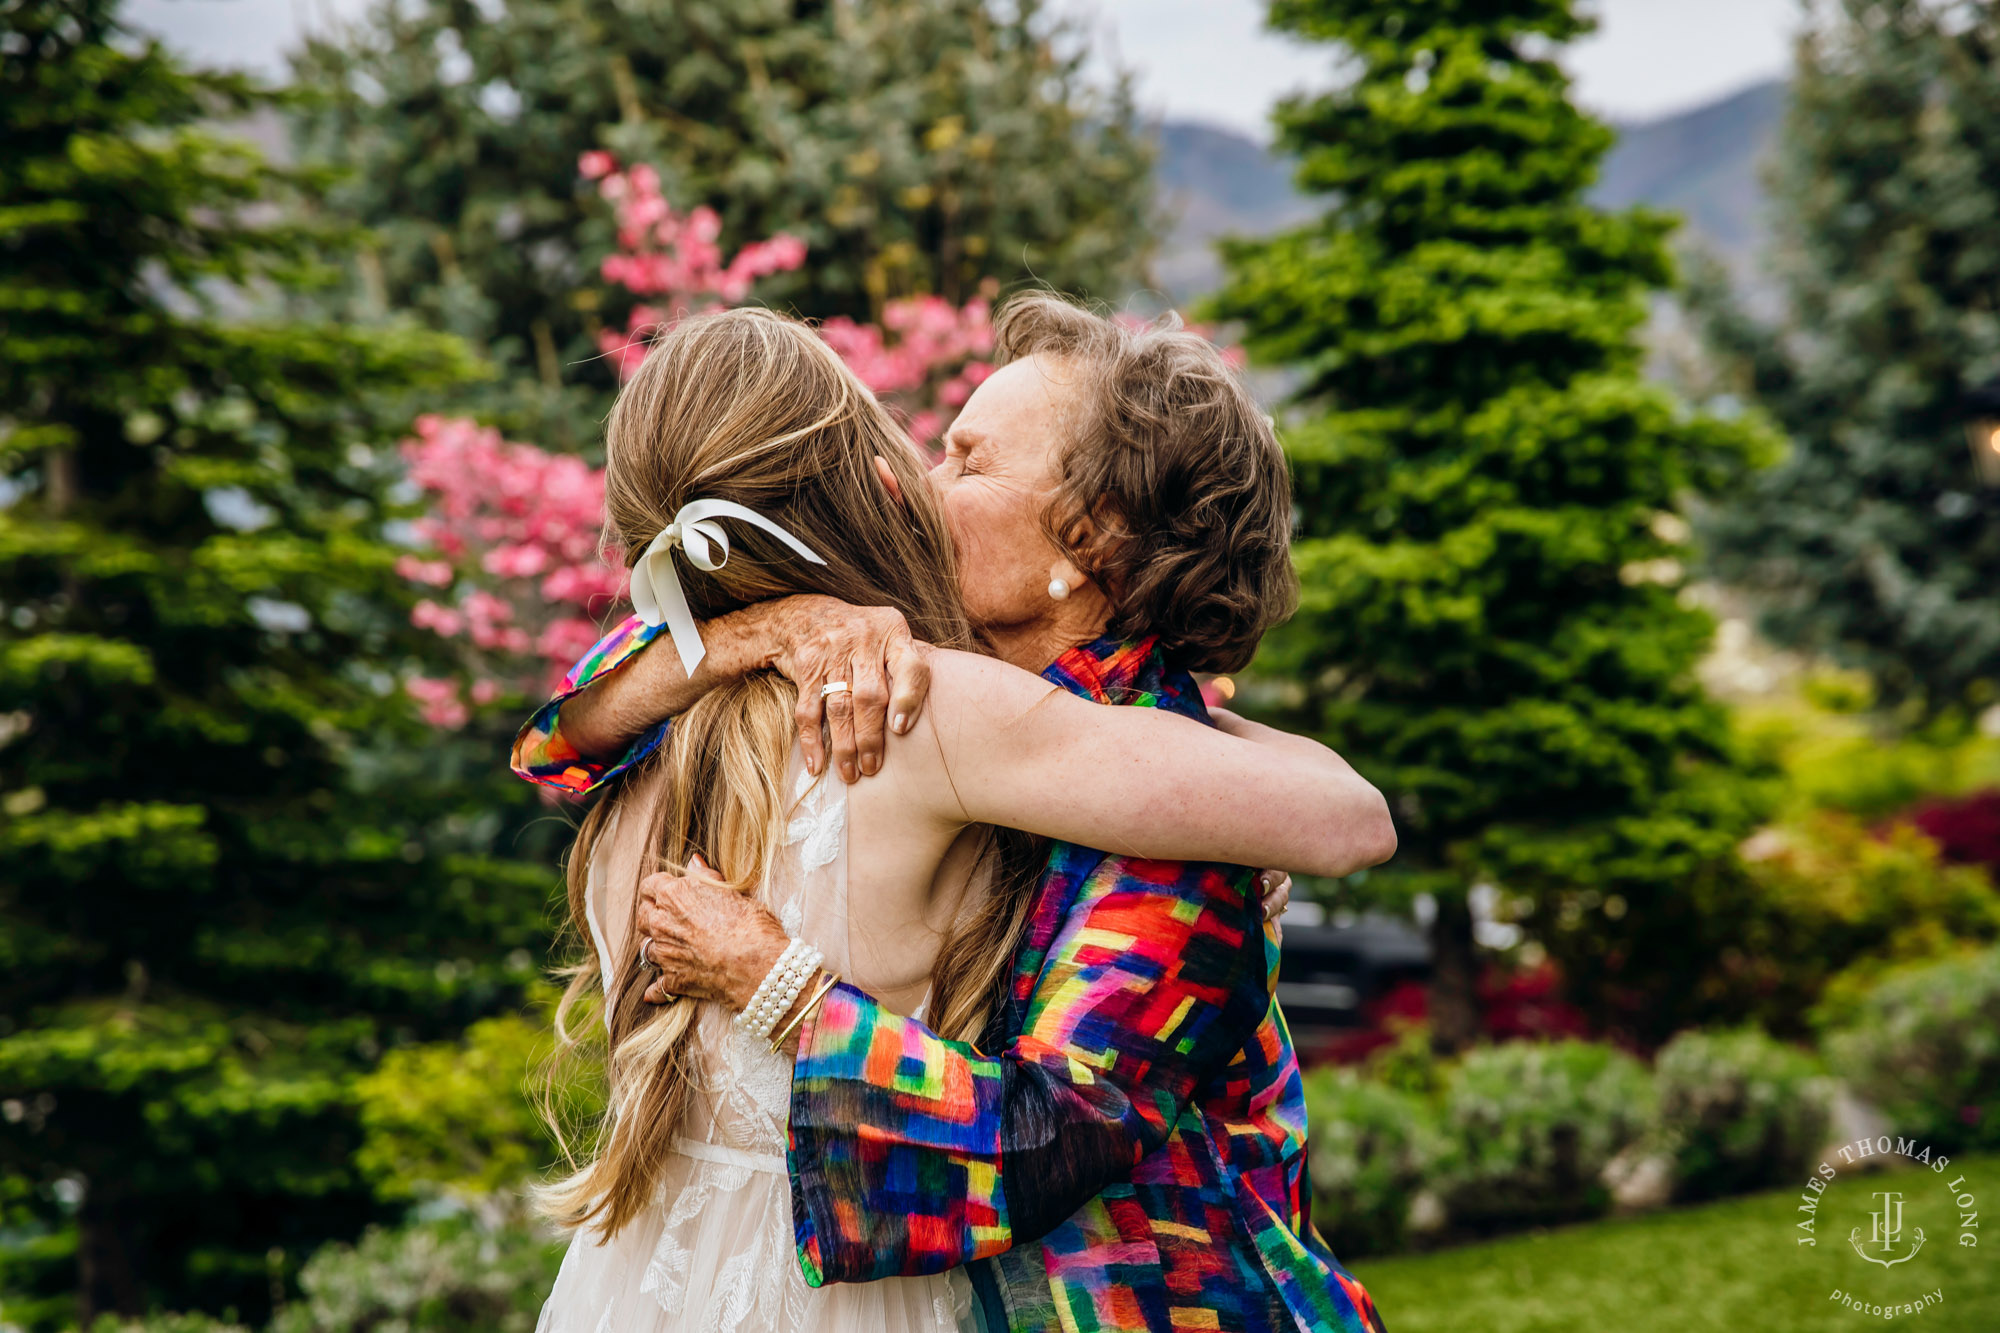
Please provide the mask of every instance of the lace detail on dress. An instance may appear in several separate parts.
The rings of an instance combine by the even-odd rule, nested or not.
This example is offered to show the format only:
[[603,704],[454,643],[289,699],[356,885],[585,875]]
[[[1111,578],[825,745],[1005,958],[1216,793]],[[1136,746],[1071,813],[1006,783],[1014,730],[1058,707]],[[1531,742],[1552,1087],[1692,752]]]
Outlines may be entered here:
[[799,846],[798,858],[801,870],[808,875],[830,864],[840,854],[847,814],[844,785],[830,776],[818,781],[802,770],[794,794],[796,812],[788,824],[785,847]]

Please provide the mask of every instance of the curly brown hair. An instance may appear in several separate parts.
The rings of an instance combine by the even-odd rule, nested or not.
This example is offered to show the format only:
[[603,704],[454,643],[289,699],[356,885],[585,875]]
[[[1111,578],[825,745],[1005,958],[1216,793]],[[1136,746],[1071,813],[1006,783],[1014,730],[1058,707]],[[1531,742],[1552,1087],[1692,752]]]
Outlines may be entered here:
[[1288,469],[1270,421],[1216,347],[1169,315],[1146,325],[1121,323],[1044,292],[1010,298],[995,324],[1000,362],[1040,355],[1072,373],[1059,446],[1056,490],[1042,521],[1053,542],[1112,599],[1109,634],[1127,639],[1156,634],[1176,665],[1199,671],[1236,671],[1248,664],[1263,634],[1295,610],[1299,587],[1290,556],[1292,505]]

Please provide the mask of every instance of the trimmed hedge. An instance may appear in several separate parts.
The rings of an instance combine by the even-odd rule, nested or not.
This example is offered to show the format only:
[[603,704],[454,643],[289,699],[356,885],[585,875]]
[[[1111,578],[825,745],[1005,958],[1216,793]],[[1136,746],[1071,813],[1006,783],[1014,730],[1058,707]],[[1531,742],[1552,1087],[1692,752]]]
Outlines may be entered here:
[[1888,972],[1853,1005],[1847,1023],[1826,1041],[1831,1066],[1863,1099],[1881,1110],[1897,1133],[1915,1135],[1943,1150],[2000,1146],[2000,948]]
[[1313,1219],[1326,1240],[1342,1258],[1389,1253],[1405,1248],[1411,1204],[1443,1146],[1430,1104],[1420,1096],[1361,1076],[1353,1069],[1314,1070],[1306,1079],[1311,1135],[1309,1158]]
[[1641,1063],[1609,1045],[1570,1040],[1556,1043],[1514,1043],[1473,1049],[1449,1072],[1440,1109],[1446,1148],[1432,1177],[1454,1229],[1481,1233],[1596,1216],[1609,1209],[1610,1196],[1602,1181],[1604,1168],[1618,1153],[1647,1135],[1655,1125],[1653,1085]]
[[1675,1165],[1676,1198],[1697,1200],[1753,1191],[1802,1177],[1826,1140],[1833,1090],[1814,1057],[1752,1028],[1734,1031],[1682,1033],[1659,1052],[1653,1079],[1659,1100],[1661,1138]]

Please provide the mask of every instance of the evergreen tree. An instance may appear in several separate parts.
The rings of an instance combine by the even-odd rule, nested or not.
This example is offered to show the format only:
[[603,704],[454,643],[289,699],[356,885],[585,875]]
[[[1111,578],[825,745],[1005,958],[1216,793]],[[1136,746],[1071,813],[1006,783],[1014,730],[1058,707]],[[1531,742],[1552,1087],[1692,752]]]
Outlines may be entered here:
[[1149,150],[1122,82],[1100,90],[1087,83],[1078,35],[1027,0],[1001,8],[983,0],[699,0],[637,6],[606,0],[421,0],[381,5],[360,27],[309,44],[296,63],[297,79],[316,95],[301,125],[303,151],[352,170],[334,205],[381,237],[359,272],[362,298],[463,334],[503,371],[502,381],[475,404],[489,422],[540,445],[589,446],[616,383],[595,342],[600,325],[623,329],[630,298],[596,272],[612,240],[608,212],[578,175],[579,155],[598,148],[659,170],[675,209],[708,205],[720,212],[726,249],[784,231],[807,242],[811,258],[795,275],[762,288],[774,304],[814,317],[879,318],[886,300],[919,293],[964,302],[987,280],[1036,280],[1114,300],[1138,282],[1153,239]]
[[1732,848],[1750,821],[1750,789],[1734,775],[1725,718],[1692,677],[1711,623],[1677,599],[1685,526],[1673,513],[1684,494],[1714,491],[1759,440],[1752,427],[1689,416],[1639,376],[1647,295],[1669,282],[1668,219],[1641,211],[1607,216],[1584,201],[1612,134],[1573,108],[1551,49],[1589,29],[1571,0],[1276,0],[1273,26],[1345,46],[1352,78],[1333,91],[1287,102],[1277,114],[1283,145],[1300,157],[1299,184],[1331,201],[1323,219],[1267,241],[1230,243],[1217,315],[1242,321],[1252,355],[1298,368],[1300,419],[1285,432],[1300,503],[1301,613],[1273,638],[1260,666],[1299,681],[1288,720],[1338,747],[1391,796],[1403,849],[1366,891],[1395,901],[1430,895],[1436,975],[1431,1013],[1438,1042],[1455,1047],[1477,1034],[1472,889],[1487,883],[1563,965],[1575,995],[1604,1024],[1657,1037],[1688,1013],[1692,978],[1713,961],[1703,903],[1732,883]]
[[1841,659],[1871,674],[1880,700],[1917,717],[1991,706],[2000,690],[2000,489],[1984,488],[1966,439],[1967,392],[2000,377],[2000,326],[1993,309],[2000,282],[2000,6],[1918,0],[1841,0],[1803,40],[1773,175],[1776,234],[1771,260],[1785,301],[1782,320],[1767,326],[1737,308],[1719,283],[1704,284],[1697,306],[1723,385],[1765,409],[1791,438],[1789,455],[1702,523],[1717,575],[1759,597],[1765,630],[1783,644]]
[[518,1000],[542,946],[548,871],[479,859],[477,827],[442,828],[453,798],[417,781],[387,782],[384,757],[421,734],[395,681],[432,639],[411,628],[382,493],[395,474],[373,404],[461,379],[472,365],[452,339],[407,327],[336,328],[284,319],[324,238],[290,219],[298,180],[200,126],[251,112],[265,100],[241,79],[190,73],[118,24],[113,0],[0,0],[0,546],[0,1105],[0,1185],[14,1242],[25,1213],[42,1224],[41,1252],[71,1248],[82,1317],[161,1304],[260,1311],[321,1238],[354,1232],[377,1211],[350,1159],[360,1137],[352,1083],[388,1045],[444,1034]]

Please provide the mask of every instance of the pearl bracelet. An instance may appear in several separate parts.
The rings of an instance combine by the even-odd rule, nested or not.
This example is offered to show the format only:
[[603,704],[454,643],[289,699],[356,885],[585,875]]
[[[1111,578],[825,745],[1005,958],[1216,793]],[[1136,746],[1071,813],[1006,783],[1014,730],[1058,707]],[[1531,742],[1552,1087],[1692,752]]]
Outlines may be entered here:
[[818,969],[824,955],[818,949],[806,945],[782,972],[776,986],[767,998],[765,1007],[749,1030],[754,1039],[766,1040],[773,1029],[790,1009]]
[[782,984],[792,965],[809,946],[797,939],[791,939],[778,959],[769,970],[736,1021],[747,1028],[754,1030],[765,1012],[775,992]]
[[824,956],[820,950],[795,938],[788,945],[762,981],[750,1002],[735,1020],[754,1039],[764,1040],[790,1009],[820,966]]

